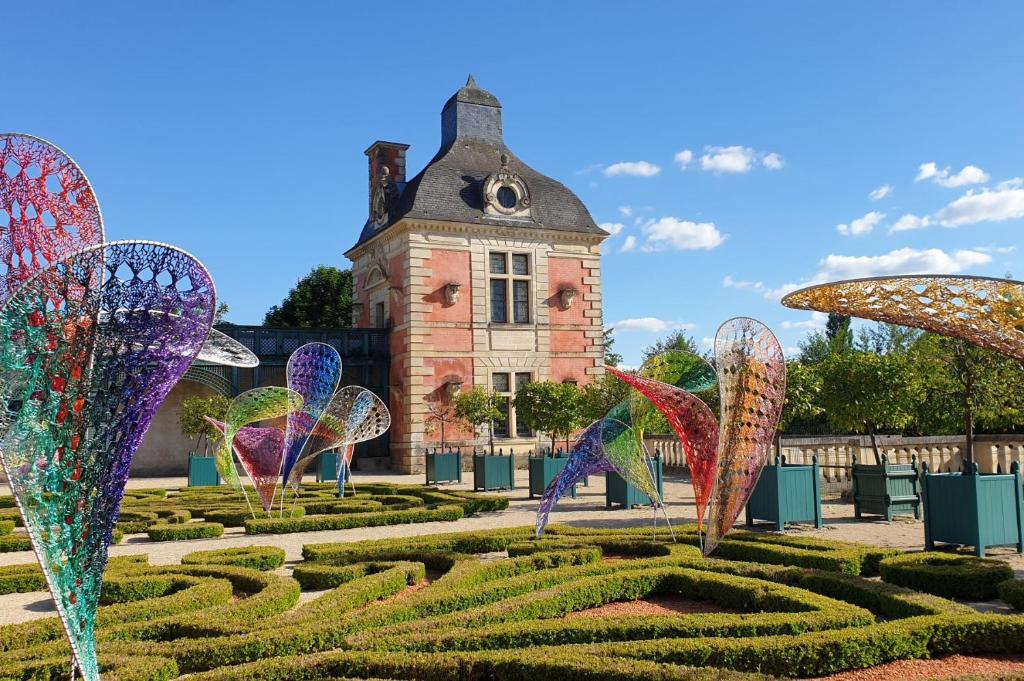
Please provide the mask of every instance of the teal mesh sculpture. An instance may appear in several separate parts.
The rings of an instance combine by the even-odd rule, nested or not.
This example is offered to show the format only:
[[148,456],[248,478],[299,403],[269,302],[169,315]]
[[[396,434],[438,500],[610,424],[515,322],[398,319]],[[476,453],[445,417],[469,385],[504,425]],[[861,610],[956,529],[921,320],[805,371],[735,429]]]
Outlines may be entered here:
[[213,283],[204,267],[193,256],[167,245],[138,241],[92,246],[59,259],[27,278],[0,309],[0,457],[71,645],[74,665],[87,681],[99,679],[93,632],[107,550],[118,515],[131,460],[160,404],[198,354],[210,332],[216,305]]

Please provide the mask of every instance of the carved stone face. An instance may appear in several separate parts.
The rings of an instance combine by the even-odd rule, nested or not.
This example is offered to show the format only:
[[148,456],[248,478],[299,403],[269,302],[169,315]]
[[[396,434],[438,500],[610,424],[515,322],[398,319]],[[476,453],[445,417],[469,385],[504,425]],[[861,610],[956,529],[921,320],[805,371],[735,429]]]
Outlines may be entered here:
[[451,282],[446,284],[444,289],[446,302],[448,306],[454,305],[459,299],[461,284],[456,282]]

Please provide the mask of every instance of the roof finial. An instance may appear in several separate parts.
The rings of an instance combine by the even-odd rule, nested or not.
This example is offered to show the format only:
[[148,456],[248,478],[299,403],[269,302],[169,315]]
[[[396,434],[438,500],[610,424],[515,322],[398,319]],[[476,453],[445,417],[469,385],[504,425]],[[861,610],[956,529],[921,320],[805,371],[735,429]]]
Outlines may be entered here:
[[467,81],[465,87],[478,88],[474,77],[471,72],[468,76]]

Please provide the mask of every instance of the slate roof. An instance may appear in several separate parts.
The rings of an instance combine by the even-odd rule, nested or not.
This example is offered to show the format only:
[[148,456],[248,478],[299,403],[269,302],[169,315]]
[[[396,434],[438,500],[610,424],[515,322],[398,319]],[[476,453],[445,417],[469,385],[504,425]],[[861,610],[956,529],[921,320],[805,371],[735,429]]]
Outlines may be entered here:
[[[400,189],[401,193],[390,212],[388,224],[378,228],[368,218],[356,246],[361,245],[403,218],[411,218],[550,230],[604,236],[608,233],[596,225],[588,210],[576,195],[561,183],[532,169],[517,157],[505,144],[501,134],[500,104],[494,95],[478,87],[471,75],[468,83],[450,98],[442,111],[443,125],[441,148],[429,163]],[[507,170],[520,176],[527,186],[531,201],[531,215],[526,218],[484,214],[481,188],[487,176],[500,171],[502,154],[507,155]]]

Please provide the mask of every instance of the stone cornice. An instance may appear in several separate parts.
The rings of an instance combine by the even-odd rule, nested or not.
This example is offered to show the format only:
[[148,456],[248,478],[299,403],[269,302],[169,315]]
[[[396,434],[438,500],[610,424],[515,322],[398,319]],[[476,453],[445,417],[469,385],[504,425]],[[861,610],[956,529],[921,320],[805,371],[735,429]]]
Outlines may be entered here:
[[610,236],[578,232],[571,232],[531,227],[522,228],[472,223],[461,223],[445,221],[433,221],[403,218],[367,241],[346,251],[344,255],[354,261],[370,248],[382,246],[396,238],[420,231],[456,236],[464,235],[476,238],[523,239],[531,241],[568,243],[590,245],[597,245]]

